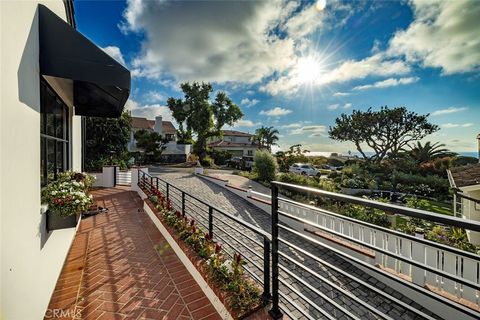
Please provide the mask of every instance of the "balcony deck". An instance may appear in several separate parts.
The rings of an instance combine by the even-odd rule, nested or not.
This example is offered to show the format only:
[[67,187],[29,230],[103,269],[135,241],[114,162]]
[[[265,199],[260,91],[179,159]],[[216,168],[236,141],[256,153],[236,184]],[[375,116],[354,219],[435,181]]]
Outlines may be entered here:
[[78,319],[221,319],[218,314],[201,289],[143,210],[143,202],[137,194],[131,191],[129,187],[98,189],[93,192],[95,202],[100,206],[109,208],[108,212],[84,219],[81,223],[52,296],[45,318]]

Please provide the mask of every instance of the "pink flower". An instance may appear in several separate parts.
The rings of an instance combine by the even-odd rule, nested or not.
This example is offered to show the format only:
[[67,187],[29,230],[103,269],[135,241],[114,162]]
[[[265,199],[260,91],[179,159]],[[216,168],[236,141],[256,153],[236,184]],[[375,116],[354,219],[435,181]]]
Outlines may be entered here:
[[239,253],[235,253],[234,256],[234,260],[237,264],[241,264],[240,263],[242,260],[241,254]]

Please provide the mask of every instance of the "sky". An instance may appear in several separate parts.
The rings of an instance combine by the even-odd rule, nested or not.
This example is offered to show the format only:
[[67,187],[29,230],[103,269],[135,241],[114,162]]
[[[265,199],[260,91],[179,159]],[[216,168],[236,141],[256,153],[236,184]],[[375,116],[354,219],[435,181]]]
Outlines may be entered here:
[[421,114],[430,114],[429,120],[441,127],[439,131],[427,137],[425,141],[440,142],[456,152],[473,152],[477,150],[476,136],[480,133],[480,36],[480,3],[476,1],[340,1],[336,0],[304,1],[137,1],[74,1],[78,30],[130,70],[132,77],[132,91],[126,106],[134,115],[152,119],[159,114],[166,120],[173,120],[165,104],[168,97],[182,98],[179,83],[188,81],[211,82],[215,91],[224,90],[242,110],[245,116],[234,125],[234,129],[252,133],[260,126],[273,126],[279,130],[279,149],[285,149],[298,142],[310,151],[339,152],[356,151],[351,143],[342,143],[328,139],[328,129],[342,113],[350,114],[354,110],[378,109],[382,106],[402,106]]

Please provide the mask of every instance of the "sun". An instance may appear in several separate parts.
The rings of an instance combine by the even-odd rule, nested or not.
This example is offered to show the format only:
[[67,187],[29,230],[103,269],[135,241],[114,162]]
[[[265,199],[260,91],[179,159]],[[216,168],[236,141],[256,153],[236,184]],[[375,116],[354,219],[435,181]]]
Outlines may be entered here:
[[295,68],[295,72],[296,80],[299,84],[312,84],[321,76],[322,70],[322,64],[321,60],[314,56],[307,56],[299,59]]

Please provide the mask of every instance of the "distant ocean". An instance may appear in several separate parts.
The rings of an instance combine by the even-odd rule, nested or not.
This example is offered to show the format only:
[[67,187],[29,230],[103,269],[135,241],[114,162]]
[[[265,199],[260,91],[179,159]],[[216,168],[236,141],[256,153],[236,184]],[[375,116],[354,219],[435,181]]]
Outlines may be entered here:
[[[322,156],[329,157],[333,152],[312,151],[311,151],[306,155],[311,156]],[[478,152],[465,151],[465,152],[460,151],[456,153],[460,154],[458,155],[478,158]],[[355,155],[361,157],[360,153],[355,151],[350,154]],[[373,152],[365,152],[366,155],[369,156],[373,155]],[[344,155],[348,155],[348,151],[344,153],[338,153],[336,154]]]

